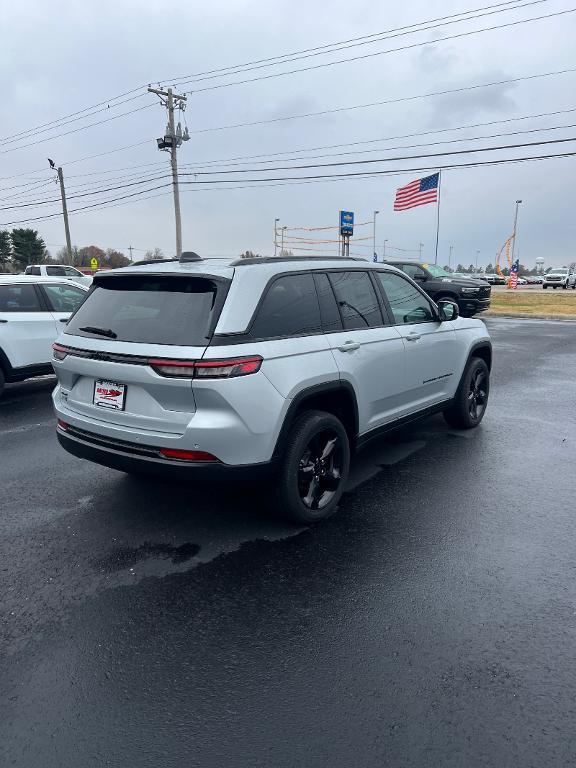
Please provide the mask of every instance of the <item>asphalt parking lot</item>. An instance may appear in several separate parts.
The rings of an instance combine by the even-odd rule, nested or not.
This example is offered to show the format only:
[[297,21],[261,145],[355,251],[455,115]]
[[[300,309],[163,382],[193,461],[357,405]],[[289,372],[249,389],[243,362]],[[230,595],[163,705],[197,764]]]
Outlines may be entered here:
[[9,386],[0,404],[0,679],[0,765],[21,768],[227,766],[322,767],[443,766],[569,766],[576,762],[576,594],[575,437],[576,323],[489,319],[495,350],[491,400],[482,428],[472,433],[453,432],[438,416],[374,445],[355,460],[352,478],[338,515],[315,528],[294,528],[269,515],[267,489],[197,489],[136,480],[67,456],[56,443],[49,395],[54,382],[45,379]]

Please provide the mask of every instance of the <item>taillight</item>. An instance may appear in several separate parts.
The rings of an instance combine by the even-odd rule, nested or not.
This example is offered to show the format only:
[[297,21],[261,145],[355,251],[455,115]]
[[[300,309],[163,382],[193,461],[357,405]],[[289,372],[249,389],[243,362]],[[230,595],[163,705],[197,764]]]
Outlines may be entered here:
[[69,426],[69,424],[61,419],[58,419],[57,421],[58,427],[59,427],[63,430],[67,430]]
[[52,346],[53,351],[53,355],[56,360],[64,360],[68,354],[69,350],[66,346],[61,345],[57,343],[53,343]]
[[203,451],[194,451],[178,449],[165,448],[161,448],[159,452],[162,457],[166,458],[184,460],[182,461],[205,462],[216,462],[219,460],[213,455]]
[[253,374],[260,370],[263,360],[261,356],[246,357],[215,360],[189,361],[164,359],[149,359],[149,364],[158,374],[169,377],[178,378],[200,378],[204,379],[231,378]]

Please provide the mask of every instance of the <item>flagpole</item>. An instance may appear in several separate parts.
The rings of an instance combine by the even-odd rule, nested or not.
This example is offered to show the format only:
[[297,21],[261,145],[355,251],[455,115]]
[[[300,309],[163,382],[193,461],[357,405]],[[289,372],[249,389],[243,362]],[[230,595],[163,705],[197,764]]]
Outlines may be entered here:
[[438,175],[438,193],[437,216],[437,231],[436,236],[435,259],[435,264],[437,264],[438,252],[439,233],[440,213],[441,189],[441,170],[439,170]]

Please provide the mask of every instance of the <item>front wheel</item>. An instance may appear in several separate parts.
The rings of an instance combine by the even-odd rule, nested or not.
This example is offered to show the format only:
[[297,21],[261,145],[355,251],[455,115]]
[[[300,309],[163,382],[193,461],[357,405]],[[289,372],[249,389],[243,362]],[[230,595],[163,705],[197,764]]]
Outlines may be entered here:
[[278,488],[281,507],[284,514],[294,521],[301,523],[311,523],[327,518],[335,512],[343,491],[349,470],[350,456],[349,438],[344,427],[339,419],[327,412],[312,410],[304,413],[297,418],[290,431],[278,478]]
[[449,425],[462,429],[471,429],[477,427],[481,422],[486,410],[489,395],[490,375],[488,367],[484,360],[477,358],[472,358],[465,371],[452,404],[444,413],[444,417]]
[[547,289],[547,285],[544,285],[542,286],[545,291]]
[[567,282],[566,284],[565,283],[562,287],[565,291],[568,287]]

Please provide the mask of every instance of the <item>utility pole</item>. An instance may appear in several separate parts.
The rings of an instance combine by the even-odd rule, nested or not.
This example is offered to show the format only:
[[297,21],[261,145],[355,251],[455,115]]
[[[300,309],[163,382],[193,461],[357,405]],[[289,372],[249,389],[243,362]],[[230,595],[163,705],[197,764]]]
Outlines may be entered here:
[[130,262],[134,261],[133,260],[132,252],[133,248],[131,245],[128,248],[128,249],[130,253]]
[[280,255],[282,256],[284,251],[284,233],[287,228],[288,227],[284,226],[281,229],[281,251]]
[[189,137],[188,129],[182,132],[180,122],[175,128],[174,109],[184,110],[187,99],[185,95],[174,94],[172,88],[164,90],[149,87],[148,91],[157,95],[167,110],[168,116],[167,130],[164,137],[157,139],[158,148],[162,151],[170,151],[171,164],[176,233],[176,257],[180,259],[182,251],[182,243],[181,220],[177,160],[177,149],[183,141],[187,141]]
[[72,266],[72,252],[71,239],[69,227],[68,215],[66,198],[63,172],[62,167],[57,167],[57,174],[60,187],[62,204],[62,208],[65,230],[66,244],[68,263]]
[[450,269],[452,256],[453,249],[453,245],[451,244],[449,248],[449,255],[448,266]]
[[373,261],[375,262],[377,261],[376,244],[376,217],[380,211],[376,210],[375,210],[373,214]]
[[480,250],[476,250],[476,260],[475,264],[476,268],[476,272],[478,269],[478,259],[480,252]]
[[419,243],[419,259],[421,262],[422,258],[422,249],[424,244],[423,243]]
[[388,241],[388,239],[384,239],[383,242],[383,262],[385,262],[386,258],[386,253],[385,248],[386,250],[386,244]]
[[278,223],[280,220],[279,218],[275,218],[274,223],[274,256],[277,256],[277,234],[278,236],[277,227]]
[[517,226],[518,214],[519,205],[523,201],[519,199],[520,200],[516,200],[515,214],[513,231],[512,235],[513,239],[512,246],[512,262],[514,262],[514,254],[516,243]]

